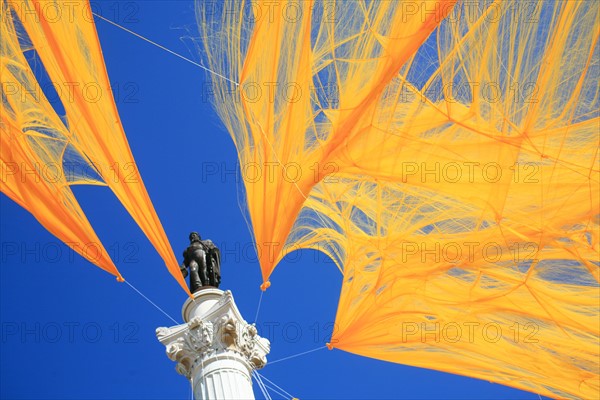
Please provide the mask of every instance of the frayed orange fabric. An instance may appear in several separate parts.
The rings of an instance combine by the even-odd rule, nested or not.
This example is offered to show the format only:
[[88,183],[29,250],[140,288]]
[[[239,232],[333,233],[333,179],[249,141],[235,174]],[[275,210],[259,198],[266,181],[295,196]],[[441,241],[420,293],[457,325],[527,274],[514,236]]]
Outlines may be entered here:
[[554,397],[599,397],[599,156],[599,15],[593,1],[535,2],[368,1],[248,3],[231,0],[219,5],[198,3],[198,22],[202,35],[205,66],[239,84],[212,75],[212,94],[216,109],[237,146],[250,223],[258,249],[263,281],[267,282],[277,264],[293,249],[308,248],[328,253],[344,276],[331,347],[375,358],[479,378]]

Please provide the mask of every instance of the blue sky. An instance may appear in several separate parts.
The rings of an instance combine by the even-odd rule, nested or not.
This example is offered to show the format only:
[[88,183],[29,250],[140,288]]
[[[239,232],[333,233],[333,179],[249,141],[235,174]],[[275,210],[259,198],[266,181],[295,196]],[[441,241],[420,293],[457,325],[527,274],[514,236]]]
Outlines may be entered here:
[[[0,233],[1,251],[0,286],[1,348],[0,357],[0,397],[4,399],[189,399],[190,389],[186,379],[178,375],[154,334],[156,327],[173,325],[171,320],[126,284],[87,262],[53,237],[29,214],[2,194],[0,198]],[[235,148],[204,93],[206,74],[203,70],[97,18],[96,23],[116,101],[137,165],[178,259],[186,245],[189,231],[196,230],[219,245],[223,254],[223,289],[231,289],[242,313],[249,322],[254,321],[260,296],[260,274],[249,231],[238,204]],[[538,399],[537,395],[478,380],[366,358],[336,350],[321,349],[305,355],[268,365],[261,373],[297,398],[344,399]],[[305,251],[289,255],[277,268],[271,280],[272,286],[264,295],[256,323],[260,334],[272,341],[271,362],[320,347],[329,340],[342,278],[335,265],[321,253]],[[172,317],[181,322],[181,305],[187,299],[143,234],[108,188],[80,185],[73,189],[90,221],[125,278]],[[95,12],[194,60],[199,60],[187,37],[195,36],[194,1],[94,1]]]

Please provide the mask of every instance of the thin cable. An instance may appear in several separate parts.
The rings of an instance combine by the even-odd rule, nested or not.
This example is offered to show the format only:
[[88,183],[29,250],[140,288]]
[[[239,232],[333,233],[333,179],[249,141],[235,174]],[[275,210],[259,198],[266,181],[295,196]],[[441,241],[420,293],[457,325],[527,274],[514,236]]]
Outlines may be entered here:
[[[289,398],[283,393],[277,390],[273,387],[263,381],[263,383],[265,387],[266,388],[272,392],[280,396],[285,399]],[[263,378],[264,378],[264,376],[260,377]]]
[[264,390],[261,386],[253,370],[252,374],[252,378],[255,380],[258,387],[265,398],[266,400],[266,396]]
[[239,83],[232,80],[204,66],[203,65],[183,56],[155,42],[143,36],[120,25],[96,13],[92,12],[93,15],[123,30],[145,41],[154,45],[159,48],[172,54],[188,62],[228,81],[239,87]]
[[261,374],[256,371],[256,372],[261,378],[265,380],[276,388],[291,399],[296,397],[294,396],[293,396],[288,392]]
[[327,347],[325,344],[324,346],[300,353],[293,355],[280,359],[273,361],[268,362],[267,365],[270,365],[279,362],[283,361],[300,356],[317,351],[323,349]]
[[263,387],[267,396],[268,400],[272,400],[272,398],[270,394],[268,389],[262,380],[261,376],[257,374],[258,375],[256,375],[260,382],[260,383]]
[[175,323],[175,324],[179,324],[179,323],[161,308],[153,302],[136,288],[130,283],[126,280],[124,282],[134,290],[141,296],[151,304],[165,315]]
[[260,384],[260,383],[255,373],[255,371],[252,371],[252,377],[256,382],[258,387],[265,398],[266,398],[266,395],[264,390]]
[[260,378],[260,376],[255,372],[257,371],[253,371],[253,375],[261,391],[267,400],[271,400],[271,397],[267,389],[264,385],[264,384]]
[[254,320],[254,323],[256,323],[258,318],[259,313],[261,305],[264,292],[264,291],[261,290],[260,296],[256,312]]

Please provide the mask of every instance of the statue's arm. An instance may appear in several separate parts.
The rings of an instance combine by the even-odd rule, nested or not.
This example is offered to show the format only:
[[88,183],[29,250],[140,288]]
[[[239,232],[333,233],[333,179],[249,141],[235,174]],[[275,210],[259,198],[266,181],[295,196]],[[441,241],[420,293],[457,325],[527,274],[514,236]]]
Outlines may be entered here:
[[187,251],[186,249],[183,253],[184,260],[180,266],[180,269],[183,276],[185,278],[187,277],[188,273],[186,265],[187,263]]
[[184,263],[182,263],[180,267],[180,270],[184,278],[186,278],[188,274],[187,268],[186,267]]

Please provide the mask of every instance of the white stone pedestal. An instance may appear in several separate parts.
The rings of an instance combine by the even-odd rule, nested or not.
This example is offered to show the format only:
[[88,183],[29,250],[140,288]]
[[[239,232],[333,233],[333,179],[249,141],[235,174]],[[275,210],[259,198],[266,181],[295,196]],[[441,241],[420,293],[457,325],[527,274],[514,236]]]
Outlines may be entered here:
[[268,340],[258,336],[256,328],[244,320],[236,306],[230,291],[224,291],[214,288],[204,288],[194,294],[194,298],[186,301],[183,306],[182,313],[185,323],[168,328],[162,327],[156,330],[157,339],[166,346],[166,353],[170,359],[177,362],[176,368],[177,372],[187,377],[192,383],[195,400],[231,399],[254,399],[252,387],[252,370],[264,367],[267,361],[266,356],[270,350],[270,344]]

